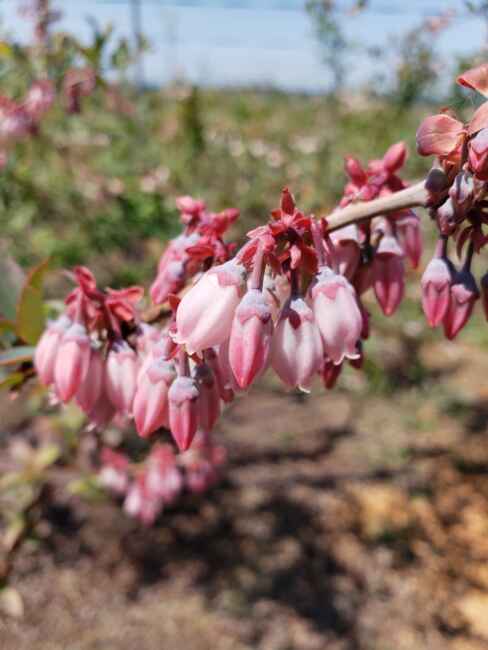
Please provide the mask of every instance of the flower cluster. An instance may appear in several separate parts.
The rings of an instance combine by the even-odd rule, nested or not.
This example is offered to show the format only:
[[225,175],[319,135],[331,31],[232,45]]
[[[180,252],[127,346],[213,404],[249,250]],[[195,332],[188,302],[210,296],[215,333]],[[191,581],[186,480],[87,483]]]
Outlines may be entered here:
[[[221,400],[229,400],[232,394],[226,368],[222,368],[216,351],[209,347],[201,357],[188,355],[177,341],[173,311],[179,300],[176,294],[191,275],[199,274],[215,261],[226,260],[233,248],[222,241],[222,234],[238,216],[238,210],[229,209],[217,214],[208,212],[202,202],[183,196],[178,200],[185,232],[170,243],[160,262],[158,274],[152,293],[157,308],[161,300],[168,300],[168,311],[157,313],[157,318],[166,320],[162,327],[143,322],[139,307],[144,291],[137,286],[121,290],[100,290],[92,273],[85,267],[75,268],[73,277],[78,286],[67,296],[65,312],[45,330],[36,348],[35,365],[40,381],[51,388],[56,398],[64,403],[74,400],[85,413],[92,424],[99,429],[106,427],[116,415],[133,419],[139,434],[145,438],[162,428],[169,428],[181,452],[187,450],[198,430],[205,436],[209,434],[221,410]],[[181,263],[184,269],[183,284],[173,285],[167,280],[174,263]],[[169,285],[163,295],[162,285]]]
[[[430,116],[423,121],[417,132],[417,147],[420,154],[426,156],[435,155],[439,166],[444,171],[449,189],[447,195],[430,210],[439,232],[439,241],[433,258],[427,266],[422,278],[422,304],[427,319],[431,327],[442,325],[447,339],[453,339],[469,320],[480,292],[472,272],[473,255],[481,252],[488,240],[482,229],[488,221],[488,217],[485,211],[488,186],[488,102],[484,102],[476,111],[469,123],[464,123],[448,112]],[[488,96],[487,76],[488,63],[467,72],[458,78],[458,83]],[[463,260],[459,269],[448,257],[449,240],[455,241],[458,258]],[[485,312],[488,319],[488,273],[481,280]]]
[[177,199],[177,206],[180,211],[183,231],[179,236],[169,242],[159,262],[157,276],[150,289],[151,300],[156,306],[165,303],[171,294],[178,294],[188,281],[193,276],[207,264],[225,262],[230,256],[234,247],[224,243],[222,237],[239,216],[239,211],[233,208],[217,213],[209,212],[203,201],[184,196]]
[[209,435],[202,432],[198,432],[191,450],[177,456],[168,444],[155,444],[142,467],[132,465],[125,454],[104,447],[101,456],[101,465],[99,476],[100,483],[113,493],[124,498],[124,510],[131,516],[136,517],[144,524],[151,525],[166,507],[174,503],[185,490],[191,493],[202,493],[212,487],[218,479],[221,465],[225,462],[226,454],[224,448],[214,443]]
[[[285,188],[279,209],[272,212],[272,222],[249,232],[249,240],[232,260],[211,268],[185,294],[177,307],[174,340],[194,359],[206,359],[210,353],[219,360],[218,374],[227,379],[224,386],[228,400],[236,391],[247,389],[270,365],[287,387],[308,390],[315,375],[321,375],[327,388],[332,386],[345,359],[360,367],[363,355],[362,341],[368,336],[368,314],[362,302],[362,295],[371,287],[385,315],[393,314],[402,299],[404,284],[404,258],[408,257],[416,267],[422,252],[418,218],[411,210],[404,210],[329,233],[327,222],[304,214],[296,208],[293,195]],[[406,187],[397,174],[406,159],[406,147],[400,142],[389,149],[382,160],[373,160],[365,169],[353,157],[345,160],[349,179],[341,206],[390,194]]]

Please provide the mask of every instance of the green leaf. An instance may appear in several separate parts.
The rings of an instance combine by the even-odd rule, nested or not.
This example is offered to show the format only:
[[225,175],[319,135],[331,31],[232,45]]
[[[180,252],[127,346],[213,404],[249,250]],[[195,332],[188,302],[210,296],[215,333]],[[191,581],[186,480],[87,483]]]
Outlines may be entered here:
[[17,365],[23,362],[32,360],[35,352],[35,347],[31,346],[17,346],[19,347],[14,347],[8,350],[2,351],[0,353],[0,366]]
[[50,261],[46,260],[30,271],[24,284],[17,307],[17,336],[27,343],[34,344],[38,341],[45,327],[45,318],[42,291],[44,277],[49,268]]

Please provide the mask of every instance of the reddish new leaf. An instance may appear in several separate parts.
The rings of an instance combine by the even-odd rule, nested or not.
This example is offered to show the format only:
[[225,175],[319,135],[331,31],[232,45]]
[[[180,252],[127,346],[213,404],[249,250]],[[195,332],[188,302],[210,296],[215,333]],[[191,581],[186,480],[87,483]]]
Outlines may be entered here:
[[421,124],[416,134],[417,150],[420,155],[426,156],[430,155],[447,156],[453,152],[461,143],[465,135],[464,125],[459,121],[445,114],[439,114],[427,117]]
[[478,92],[485,97],[488,97],[488,63],[484,63],[465,72],[457,78],[457,83],[465,87],[469,88]]

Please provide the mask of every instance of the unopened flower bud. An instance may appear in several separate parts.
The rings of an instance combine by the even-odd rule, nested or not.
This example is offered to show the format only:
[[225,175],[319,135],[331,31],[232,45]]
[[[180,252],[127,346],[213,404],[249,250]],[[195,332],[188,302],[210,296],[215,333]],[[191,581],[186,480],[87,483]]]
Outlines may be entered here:
[[464,269],[457,273],[451,286],[449,306],[443,322],[445,336],[450,340],[454,339],[461,329],[465,326],[471,315],[476,301],[480,295],[474,278],[470,271]]
[[311,290],[314,316],[323,341],[324,350],[333,363],[339,364],[343,361],[344,357],[353,358],[357,356],[356,344],[360,337],[363,324],[363,319],[359,308],[355,290],[345,277],[337,274],[329,268],[323,267],[318,274]]
[[139,374],[136,392],[132,409],[137,430],[140,436],[147,437],[159,428],[169,425],[168,398],[168,390],[176,375],[174,365],[170,362],[159,359],[152,361],[145,371]]
[[174,439],[180,451],[186,451],[190,446],[197,430],[199,421],[199,400],[200,394],[196,383],[192,378],[185,376],[180,376],[174,380],[168,392],[170,429]]
[[102,394],[105,368],[104,360],[100,351],[92,348],[91,351],[88,369],[86,376],[79,388],[75,397],[76,401],[82,410],[86,413],[90,413],[94,407],[100,396]]
[[47,386],[54,382],[54,376],[55,362],[59,347],[64,334],[71,325],[71,321],[67,316],[63,315],[48,326],[42,335],[36,347],[34,362],[35,368],[41,383]]
[[373,262],[373,286],[376,297],[385,315],[390,316],[396,311],[403,297],[404,289],[404,272],[403,253],[394,236],[385,235],[381,240]]
[[450,298],[450,288],[453,280],[455,268],[446,257],[440,256],[432,259],[427,266],[423,274],[421,282],[422,294],[422,305],[424,313],[430,326],[435,327],[442,323],[446,315],[449,306]]
[[349,279],[352,279],[360,261],[360,252],[358,228],[355,224],[351,224],[331,233],[331,237],[334,247],[334,259],[328,259],[331,265],[335,264],[334,268],[342,275]]
[[235,378],[240,388],[247,389],[260,374],[267,368],[271,347],[271,342],[273,330],[273,323],[269,306],[262,292],[257,289],[251,289],[243,297],[236,310],[232,326],[229,343],[229,362]]
[[320,334],[312,311],[301,297],[296,297],[290,299],[283,309],[276,327],[272,342],[271,361],[274,370],[285,384],[291,387],[298,387],[307,392],[313,377],[321,368],[323,353],[323,347]]
[[112,403],[118,412],[124,415],[131,415],[134,396],[135,396],[138,372],[138,357],[134,350],[124,341],[115,342],[107,356],[105,384],[107,393]]
[[245,289],[245,268],[234,260],[208,270],[202,277],[184,296],[178,307],[176,318],[177,332],[175,339],[178,343],[185,345],[189,354],[200,352],[206,348],[219,345],[229,337],[235,310]]
[[170,294],[177,294],[184,287],[185,281],[185,266],[183,262],[177,260],[169,263],[163,271],[158,274],[150,289],[150,294],[152,302],[156,305],[164,304]]
[[78,323],[73,323],[65,333],[63,337],[57,354],[54,372],[54,376],[56,392],[61,401],[66,402],[70,401],[74,396],[83,382],[87,374],[88,370],[91,352],[90,345],[90,340],[85,327]]

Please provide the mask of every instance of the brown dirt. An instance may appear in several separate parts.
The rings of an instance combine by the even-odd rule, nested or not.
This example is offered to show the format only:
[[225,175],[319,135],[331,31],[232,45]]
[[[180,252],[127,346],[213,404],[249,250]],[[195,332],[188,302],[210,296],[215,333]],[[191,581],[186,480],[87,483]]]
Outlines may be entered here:
[[269,382],[250,399],[238,399],[225,414],[219,434],[230,448],[230,467],[223,482],[204,497],[189,497],[165,515],[157,526],[147,531],[125,517],[115,503],[89,504],[58,494],[44,514],[49,532],[42,543],[26,545],[17,559],[12,585],[22,594],[26,608],[23,620],[0,619],[1,650],[182,650],[289,650],[481,650],[488,648],[488,462],[486,389],[481,383],[487,358],[472,350],[444,344],[422,348],[418,353],[429,371],[419,384],[391,371],[389,393],[371,393],[353,371],[347,374],[341,390],[325,395],[318,389],[312,397],[285,395]]

